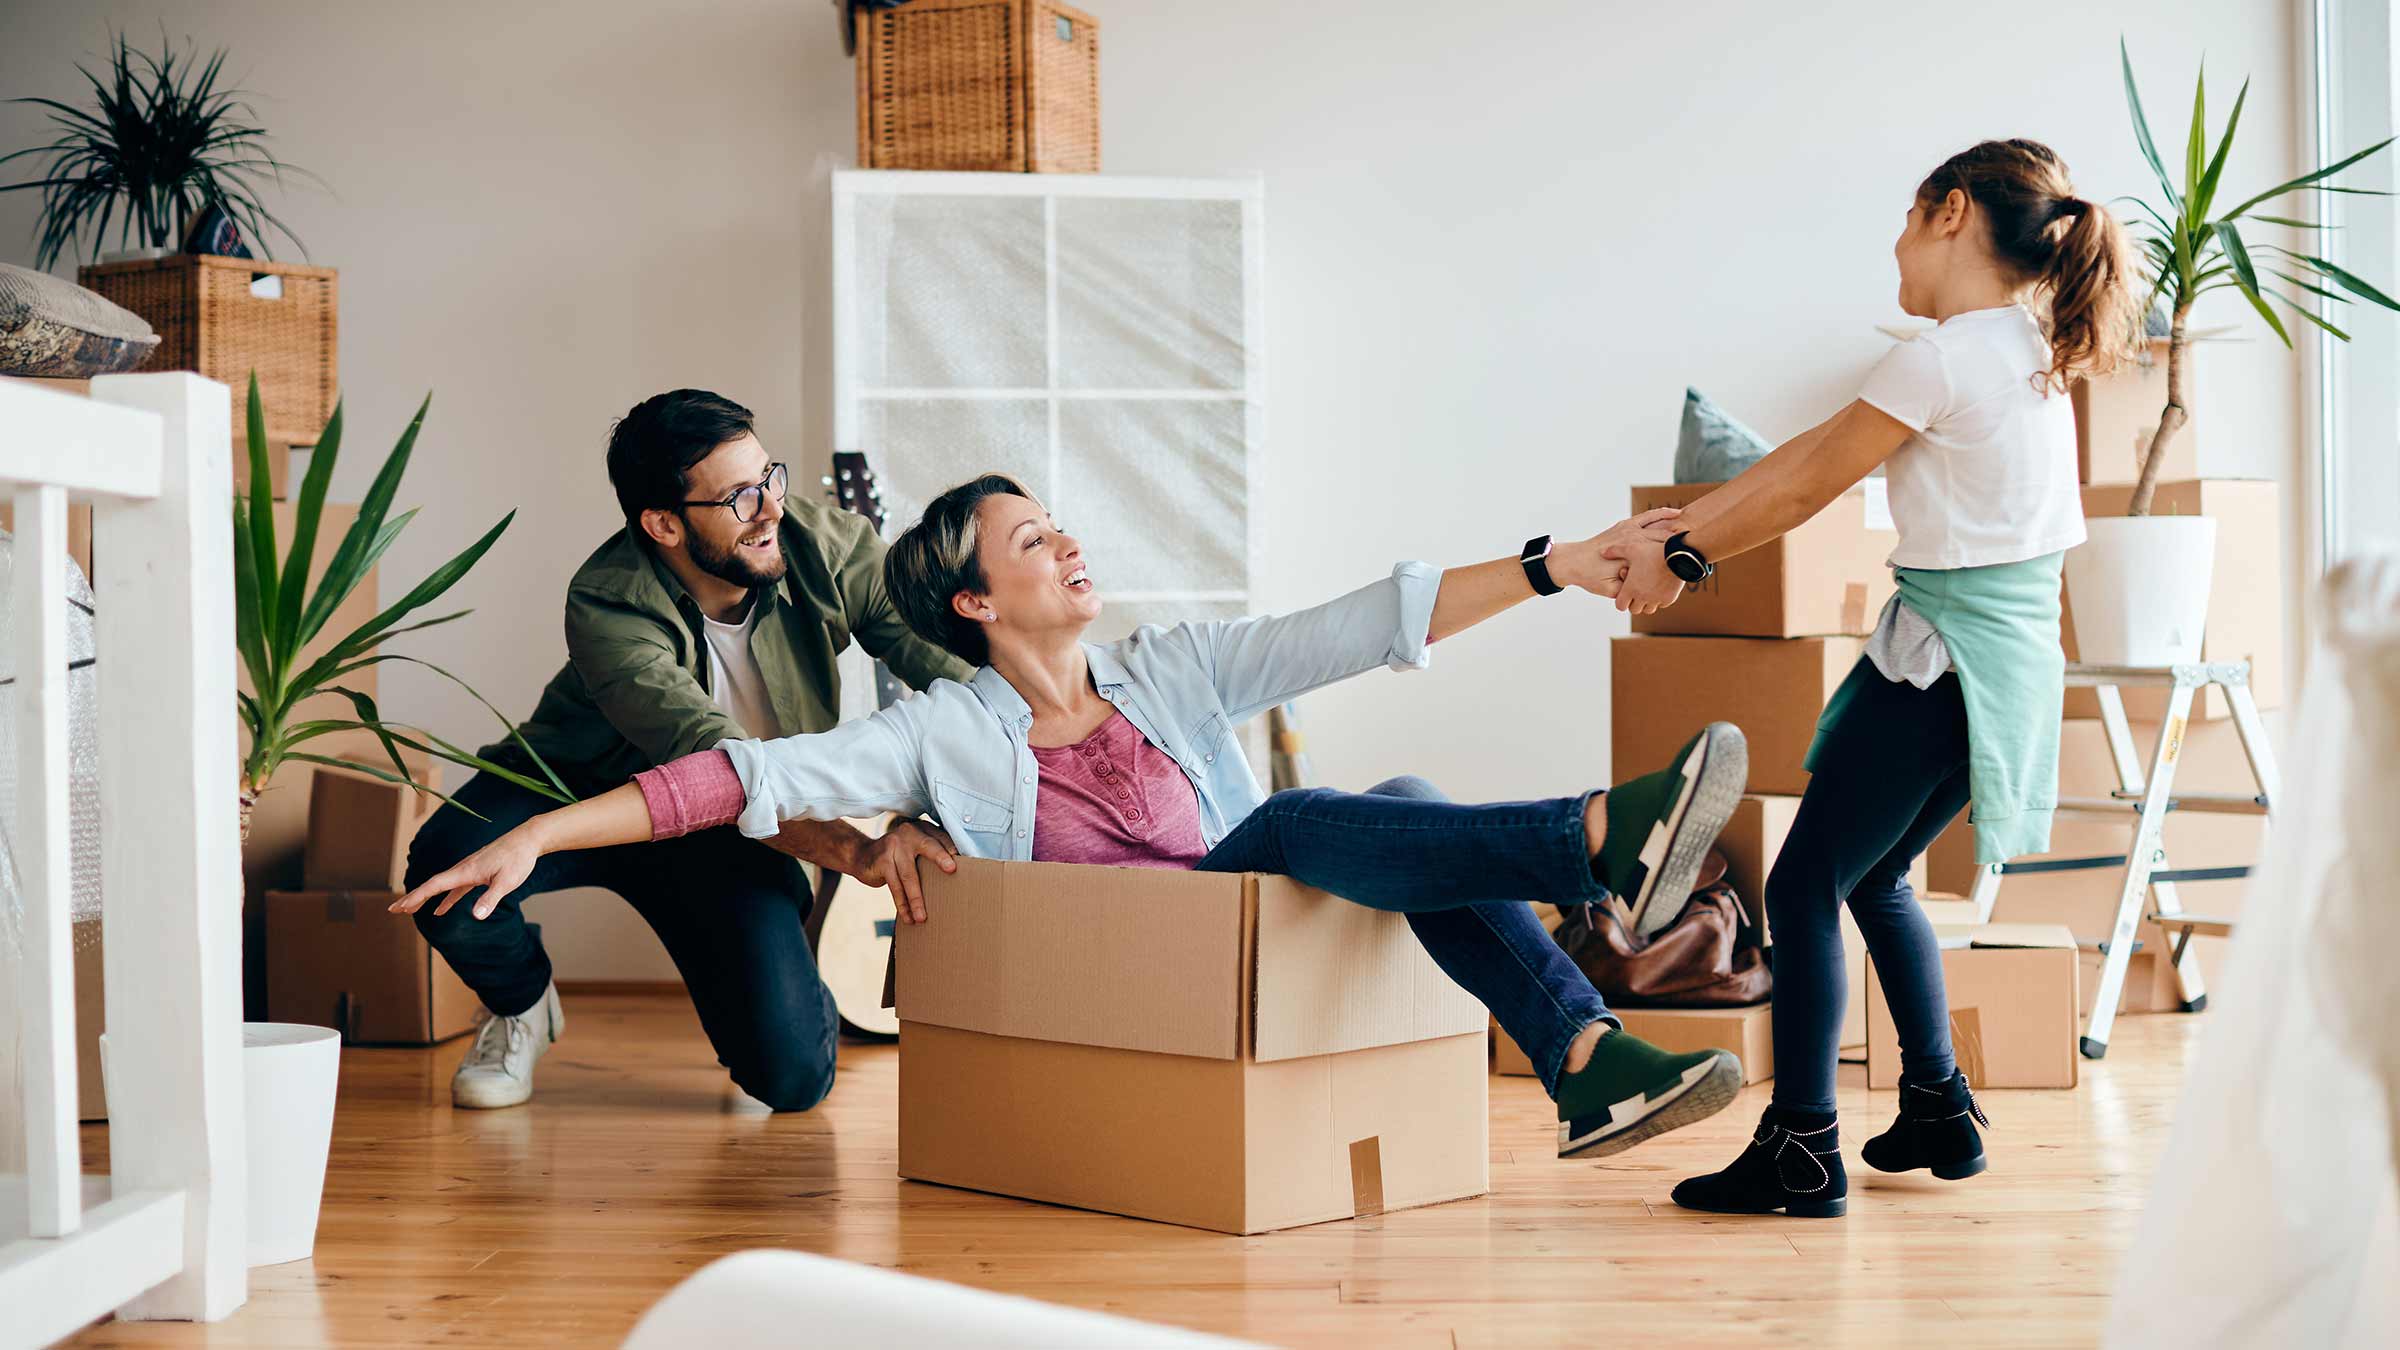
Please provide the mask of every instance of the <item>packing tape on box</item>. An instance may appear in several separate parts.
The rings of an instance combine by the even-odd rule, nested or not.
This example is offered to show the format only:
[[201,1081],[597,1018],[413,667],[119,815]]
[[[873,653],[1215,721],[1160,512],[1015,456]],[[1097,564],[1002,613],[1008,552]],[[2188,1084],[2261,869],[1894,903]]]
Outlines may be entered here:
[[1858,632],[1866,629],[1868,625],[1867,611],[1869,591],[1864,583],[1847,583],[1844,587],[1841,611],[1843,629],[1847,632]]
[[1367,1217],[1382,1214],[1384,1207],[1384,1189],[1380,1155],[1380,1136],[1370,1136],[1352,1143],[1350,1147],[1350,1165],[1355,1217]]
[[1984,1045],[1980,1030],[1979,1009],[1971,1006],[1952,1010],[1951,1030],[1956,1068],[1965,1074],[1970,1085],[1980,1085],[1986,1082]]

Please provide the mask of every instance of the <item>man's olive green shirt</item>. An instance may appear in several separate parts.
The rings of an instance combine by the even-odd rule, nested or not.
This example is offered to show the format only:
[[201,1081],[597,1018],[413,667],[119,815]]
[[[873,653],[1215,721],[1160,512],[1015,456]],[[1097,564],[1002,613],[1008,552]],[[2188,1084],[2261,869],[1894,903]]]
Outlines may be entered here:
[[[637,772],[750,734],[713,699],[713,674],[701,610],[646,538],[627,528],[588,557],[572,578],[565,607],[566,664],[548,685],[521,734],[574,792],[583,797],[622,785]],[[882,574],[884,546],[864,517],[789,495],[779,533],[786,574],[778,584],[757,590],[753,604],[763,607],[750,644],[780,728],[785,735],[825,732],[837,724],[841,693],[835,657],[853,640],[914,689],[941,679],[967,680],[971,668],[908,631],[885,593]],[[539,776],[520,748],[505,741],[482,753],[503,766]]]

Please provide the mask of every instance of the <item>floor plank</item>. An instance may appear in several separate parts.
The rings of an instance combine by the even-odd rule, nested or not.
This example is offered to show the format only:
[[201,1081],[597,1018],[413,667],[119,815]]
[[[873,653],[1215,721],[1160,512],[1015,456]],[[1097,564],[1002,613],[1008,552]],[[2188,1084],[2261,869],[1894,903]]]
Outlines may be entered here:
[[[1988,1092],[1993,1170],[1960,1185],[1855,1170],[1847,1220],[1744,1219],[1684,1213],[1667,1201],[1675,1181],[1730,1160],[1766,1098],[1758,1086],[1722,1116],[1613,1159],[1563,1164],[1553,1157],[1554,1118],[1532,1079],[1492,1080],[1492,1194],[1473,1200],[1257,1237],[1229,1237],[896,1180],[895,1051],[847,1045],[838,1088],[816,1113],[774,1117],[730,1088],[682,1001],[633,993],[579,997],[570,1033],[544,1063],[533,1107],[485,1114],[450,1109],[446,1078],[464,1049],[346,1051],[330,1174],[314,1259],[253,1272],[249,1305],[220,1325],[102,1324],[74,1345],[610,1345],[674,1283],[717,1257],[756,1246],[801,1249],[981,1287],[1290,1345],[1464,1347],[1585,1344],[2077,1345],[2097,1342],[2112,1273],[2131,1235],[2200,1021],[2178,1016],[2129,1017],[2075,1092]],[[1840,1095],[1850,1151],[1886,1122],[1893,1104],[1847,1068]],[[86,1165],[105,1168],[106,1127],[85,1127]]]

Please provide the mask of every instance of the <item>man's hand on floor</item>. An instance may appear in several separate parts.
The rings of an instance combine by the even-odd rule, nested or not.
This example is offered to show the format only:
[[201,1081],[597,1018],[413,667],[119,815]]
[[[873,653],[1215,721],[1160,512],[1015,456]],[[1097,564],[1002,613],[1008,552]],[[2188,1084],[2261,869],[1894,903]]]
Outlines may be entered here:
[[899,820],[879,839],[866,842],[859,868],[850,874],[868,885],[891,888],[898,917],[904,922],[921,923],[927,918],[919,867],[920,860],[930,860],[946,874],[958,871],[952,841],[938,826],[915,820]]

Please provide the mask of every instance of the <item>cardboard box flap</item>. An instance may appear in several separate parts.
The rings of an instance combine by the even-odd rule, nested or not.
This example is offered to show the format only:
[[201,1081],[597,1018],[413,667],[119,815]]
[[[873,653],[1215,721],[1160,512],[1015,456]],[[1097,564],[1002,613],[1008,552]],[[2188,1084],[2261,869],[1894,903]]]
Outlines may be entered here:
[[1246,878],[1241,875],[1061,864],[1011,863],[961,858],[957,875],[924,872],[928,923],[898,925],[895,936],[897,1010],[902,1020],[1018,1038],[1231,1060],[1240,1054]]
[[1402,915],[1369,909],[1281,876],[1257,876],[1257,926],[1253,1058],[1261,1062],[1339,1053],[1481,1031],[1488,1021],[1487,1011],[1434,964]]

